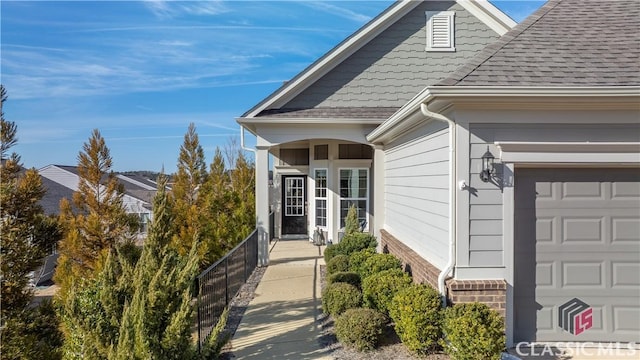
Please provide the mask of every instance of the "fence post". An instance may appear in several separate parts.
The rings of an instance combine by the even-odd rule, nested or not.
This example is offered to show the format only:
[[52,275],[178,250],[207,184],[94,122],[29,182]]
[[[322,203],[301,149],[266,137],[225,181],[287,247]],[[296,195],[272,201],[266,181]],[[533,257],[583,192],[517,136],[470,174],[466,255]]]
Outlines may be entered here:
[[195,282],[196,287],[197,291],[196,301],[197,317],[198,329],[197,334],[198,348],[198,352],[202,351],[201,350],[201,330],[202,332],[201,325],[201,310],[200,308],[201,296],[200,281],[198,277],[196,277]]

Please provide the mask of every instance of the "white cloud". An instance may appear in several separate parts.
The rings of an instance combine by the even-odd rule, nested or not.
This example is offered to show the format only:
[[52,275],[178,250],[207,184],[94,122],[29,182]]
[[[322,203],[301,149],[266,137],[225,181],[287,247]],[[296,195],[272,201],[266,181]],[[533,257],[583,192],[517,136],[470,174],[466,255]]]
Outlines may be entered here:
[[144,2],[148,9],[157,17],[163,19],[168,19],[178,17],[184,15],[209,16],[213,16],[225,13],[230,11],[224,4],[223,2],[218,0],[196,1],[187,2],[159,0],[145,0]]
[[358,13],[346,8],[335,5],[333,3],[317,1],[305,1],[301,3],[312,8],[329,13],[336,16],[350,20],[355,22],[362,23],[369,21],[371,18],[370,16]]

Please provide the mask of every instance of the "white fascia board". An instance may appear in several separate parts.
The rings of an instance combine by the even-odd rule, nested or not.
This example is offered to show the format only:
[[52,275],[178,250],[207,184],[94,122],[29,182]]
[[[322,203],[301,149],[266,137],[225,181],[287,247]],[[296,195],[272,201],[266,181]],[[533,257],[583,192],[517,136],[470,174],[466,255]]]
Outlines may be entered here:
[[494,6],[487,0],[457,0],[458,5],[459,4],[476,17],[501,36],[518,24],[504,13]]
[[260,117],[256,118],[245,117],[243,118],[237,118],[236,121],[242,125],[257,124],[301,124],[307,125],[312,124],[338,125],[353,124],[378,125],[384,122],[384,120],[378,119],[354,118],[264,118]]
[[[458,100],[462,102],[474,99],[482,100],[481,105],[486,106],[493,100],[499,103],[508,102],[510,98],[521,102],[526,101],[537,102],[560,98],[597,99],[621,99],[636,109],[640,100],[640,86],[619,87],[507,87],[503,86],[497,87],[480,86],[476,87],[452,86],[432,86],[426,88],[418,94],[367,136],[367,140],[373,143],[380,143],[389,139],[401,129],[409,129],[420,121],[426,120],[425,116],[421,114],[419,106],[423,103],[427,104],[436,101],[442,102],[438,108],[443,109],[448,107]],[[620,106],[620,101],[613,106]]]
[[249,113],[245,117],[249,118],[254,117],[264,110],[269,108],[282,106],[292,99],[313,83],[330,71],[343,61],[350,56],[375,37],[394,23],[400,18],[419,5],[422,1],[403,0],[384,15],[376,19],[367,25],[353,36],[337,47],[332,50],[320,60],[291,81],[287,83],[284,87],[266,99]]

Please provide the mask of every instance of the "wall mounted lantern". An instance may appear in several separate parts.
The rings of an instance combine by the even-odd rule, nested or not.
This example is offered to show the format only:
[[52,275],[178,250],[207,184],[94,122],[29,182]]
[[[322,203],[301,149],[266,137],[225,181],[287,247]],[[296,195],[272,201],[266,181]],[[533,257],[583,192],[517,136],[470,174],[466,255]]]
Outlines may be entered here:
[[480,173],[480,177],[483,182],[489,182],[493,174],[494,170],[494,161],[495,157],[489,150],[489,146],[487,146],[487,150],[482,157],[482,169]]

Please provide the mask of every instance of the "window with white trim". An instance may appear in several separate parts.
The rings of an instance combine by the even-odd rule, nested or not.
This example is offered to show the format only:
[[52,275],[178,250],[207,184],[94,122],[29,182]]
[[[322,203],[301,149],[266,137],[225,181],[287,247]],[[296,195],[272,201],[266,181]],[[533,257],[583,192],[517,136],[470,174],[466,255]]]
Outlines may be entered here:
[[427,23],[427,38],[426,51],[455,51],[455,11],[440,11],[442,12],[426,11]]
[[327,227],[327,177],[328,169],[315,169],[315,210],[316,226],[323,227]]
[[367,221],[369,195],[368,183],[369,185],[369,173],[368,169],[356,168],[350,169],[340,169],[340,226],[345,227],[345,221],[349,208],[354,204],[357,210],[358,219],[360,223]]

